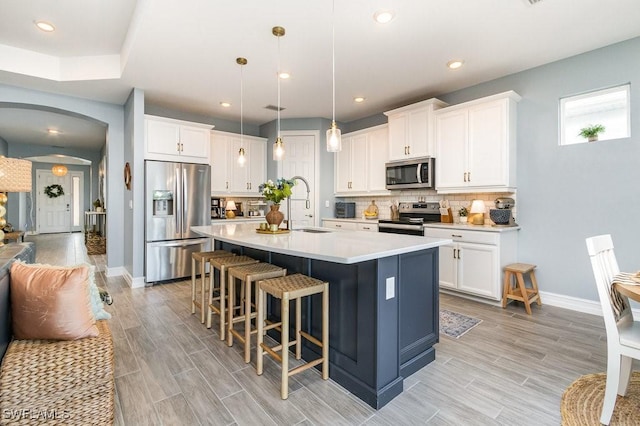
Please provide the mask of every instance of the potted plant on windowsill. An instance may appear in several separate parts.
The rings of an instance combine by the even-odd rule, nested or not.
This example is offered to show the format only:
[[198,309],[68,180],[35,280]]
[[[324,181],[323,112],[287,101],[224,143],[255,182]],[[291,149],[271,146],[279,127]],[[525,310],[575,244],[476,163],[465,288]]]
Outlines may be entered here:
[[462,223],[467,223],[467,220],[468,212],[467,208],[463,206],[463,207],[460,208],[458,212],[459,214],[459,222]]
[[589,142],[598,141],[598,133],[602,133],[605,131],[605,127],[600,124],[595,125],[589,125],[581,129],[579,133],[580,136],[587,139]]

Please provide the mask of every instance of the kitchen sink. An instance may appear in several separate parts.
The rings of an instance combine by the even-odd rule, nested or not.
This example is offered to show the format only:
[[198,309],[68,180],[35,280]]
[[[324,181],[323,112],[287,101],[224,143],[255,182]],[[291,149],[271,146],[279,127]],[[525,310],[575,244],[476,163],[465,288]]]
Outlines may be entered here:
[[307,228],[304,228],[300,229],[294,229],[293,231],[305,232],[312,233],[328,233],[332,232],[331,230],[319,229]]

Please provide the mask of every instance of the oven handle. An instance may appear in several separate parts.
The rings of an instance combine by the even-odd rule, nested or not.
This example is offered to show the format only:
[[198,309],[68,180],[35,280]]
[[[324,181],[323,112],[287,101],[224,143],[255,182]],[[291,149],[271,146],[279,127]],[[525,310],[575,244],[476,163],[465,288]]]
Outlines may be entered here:
[[395,224],[385,223],[383,224],[379,223],[378,225],[379,229],[393,229],[412,230],[419,231],[423,229],[422,225],[418,226],[406,224]]

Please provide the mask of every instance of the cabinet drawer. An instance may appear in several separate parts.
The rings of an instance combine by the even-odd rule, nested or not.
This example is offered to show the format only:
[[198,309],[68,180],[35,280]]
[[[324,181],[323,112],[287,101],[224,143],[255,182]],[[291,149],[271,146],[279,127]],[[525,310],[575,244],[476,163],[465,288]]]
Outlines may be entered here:
[[374,232],[378,232],[378,225],[375,223],[370,223],[372,224],[366,223],[357,223],[357,228],[358,230]]
[[327,220],[323,220],[323,226],[329,228],[339,229],[346,230],[357,230],[357,224],[354,222],[336,221]]
[[455,229],[438,229],[425,227],[425,236],[437,238],[449,238],[456,242],[463,242],[498,245],[500,237],[498,233],[478,231],[471,231]]

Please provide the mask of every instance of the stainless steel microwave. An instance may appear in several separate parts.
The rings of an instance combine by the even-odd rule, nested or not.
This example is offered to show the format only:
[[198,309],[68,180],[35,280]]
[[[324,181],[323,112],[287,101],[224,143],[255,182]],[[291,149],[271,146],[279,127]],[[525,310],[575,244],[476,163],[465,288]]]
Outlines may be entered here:
[[435,174],[434,165],[434,158],[428,157],[423,157],[410,160],[397,161],[386,163],[385,167],[386,171],[386,189],[392,189],[419,188],[434,188],[434,178]]

